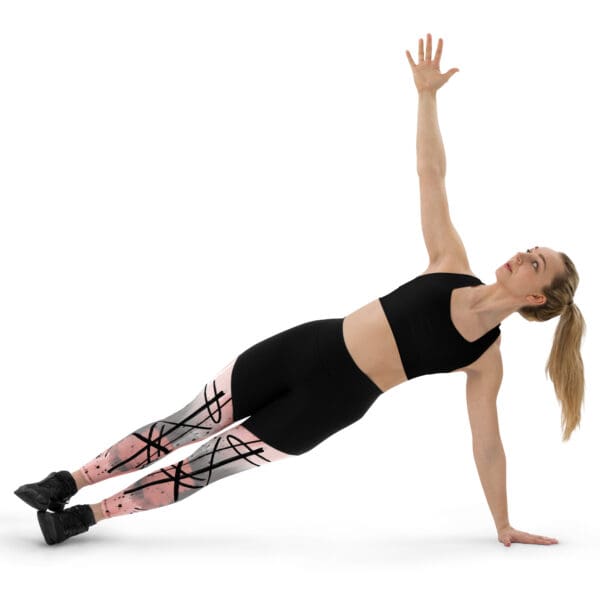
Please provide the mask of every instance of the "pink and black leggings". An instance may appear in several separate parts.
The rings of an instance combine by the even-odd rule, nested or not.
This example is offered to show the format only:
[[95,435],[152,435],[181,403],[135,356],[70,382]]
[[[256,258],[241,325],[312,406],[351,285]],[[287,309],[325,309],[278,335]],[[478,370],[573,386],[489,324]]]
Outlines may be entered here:
[[[370,378],[360,370],[348,352],[343,339],[341,317],[307,322],[272,336],[248,348],[207,383],[195,399],[172,415],[145,425],[116,443],[81,468],[89,484],[144,468],[178,448],[208,438],[193,454],[175,464],[155,471],[101,502],[105,518],[161,507],[183,499],[218,479],[292,455],[299,455],[313,448],[333,434],[360,419],[382,392]],[[235,422],[245,418],[243,423],[219,433]]]

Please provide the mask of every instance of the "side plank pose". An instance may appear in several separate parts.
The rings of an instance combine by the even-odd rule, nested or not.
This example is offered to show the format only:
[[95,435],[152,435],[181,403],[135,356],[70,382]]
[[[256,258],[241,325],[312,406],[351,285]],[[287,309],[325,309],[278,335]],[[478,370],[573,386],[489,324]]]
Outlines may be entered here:
[[[556,539],[515,530],[509,523],[506,490],[506,461],[498,425],[496,402],[503,374],[500,346],[500,322],[514,312],[531,321],[544,321],[560,316],[546,368],[562,408],[563,442],[579,424],[584,392],[584,370],[579,348],[586,324],[573,298],[580,279],[574,265],[566,254],[539,245],[515,255],[495,271],[497,281],[486,286],[471,270],[465,248],[451,220],[445,190],[445,154],[437,120],[436,93],[458,69],[440,73],[441,38],[433,61],[431,34],[427,35],[426,54],[420,38],[418,65],[406,51],[418,93],[417,170],[420,182],[422,228],[430,262],[424,273],[342,318],[327,318],[304,323],[267,338],[246,349],[207,382],[195,399],[173,414],[143,426],[109,447],[76,471],[55,471],[39,482],[20,486],[14,494],[38,510],[37,516],[45,541],[51,545],[83,532],[102,520],[161,507],[184,499],[217,480],[254,467],[307,452],[337,432],[362,418],[380,394],[410,379],[433,373],[466,372],[466,399],[476,466],[501,543],[554,544]],[[177,448],[211,437],[186,459],[153,472],[97,504],[63,507],[80,488],[148,466]],[[224,430],[243,418],[245,422]]]

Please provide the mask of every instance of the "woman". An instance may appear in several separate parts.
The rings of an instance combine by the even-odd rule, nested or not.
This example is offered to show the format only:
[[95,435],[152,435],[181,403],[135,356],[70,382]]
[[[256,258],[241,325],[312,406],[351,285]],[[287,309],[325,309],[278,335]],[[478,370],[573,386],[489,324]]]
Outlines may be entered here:
[[[267,338],[241,353],[211,380],[194,400],[169,417],[149,423],[120,440],[76,471],[55,471],[39,482],[21,486],[15,493],[38,511],[38,521],[47,544],[54,544],[85,531],[101,520],[164,506],[185,498],[214,481],[262,464],[307,452],[338,431],[361,418],[380,395],[407,380],[431,373],[463,371],[467,376],[467,402],[477,468],[498,533],[498,540],[508,546],[513,542],[549,544],[558,540],[516,530],[510,526],[507,510],[505,457],[498,428],[496,400],[502,377],[499,323],[515,311],[528,320],[544,321],[560,315],[547,367],[562,407],[565,442],[579,423],[584,387],[583,366],[579,350],[584,328],[582,315],[572,300],[580,278],[567,255],[544,246],[517,253],[496,271],[496,282],[486,286],[472,273],[463,244],[450,219],[444,187],[445,157],[437,120],[436,92],[458,69],[441,74],[439,66],[443,43],[440,38],[435,58],[431,60],[431,37],[428,33],[426,55],[420,38],[418,65],[407,52],[419,96],[417,139],[418,172],[420,181],[422,226],[430,261],[426,272],[344,317],[307,322]],[[94,505],[77,505],[64,510],[65,503],[82,487],[144,467],[175,449],[210,436],[208,440],[185,460],[150,473],[130,486]],[[245,417],[243,424],[224,430]]]

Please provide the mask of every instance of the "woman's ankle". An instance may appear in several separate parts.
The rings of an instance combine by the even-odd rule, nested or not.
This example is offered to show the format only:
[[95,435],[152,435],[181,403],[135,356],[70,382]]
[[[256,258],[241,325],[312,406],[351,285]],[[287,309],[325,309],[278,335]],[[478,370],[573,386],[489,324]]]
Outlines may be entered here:
[[90,508],[92,509],[96,523],[106,518],[106,517],[102,508],[102,502],[100,502],[96,504],[90,504]]
[[90,485],[86,480],[83,475],[81,471],[81,469],[71,473],[72,476],[75,481],[77,488],[78,491],[82,488],[88,485]]

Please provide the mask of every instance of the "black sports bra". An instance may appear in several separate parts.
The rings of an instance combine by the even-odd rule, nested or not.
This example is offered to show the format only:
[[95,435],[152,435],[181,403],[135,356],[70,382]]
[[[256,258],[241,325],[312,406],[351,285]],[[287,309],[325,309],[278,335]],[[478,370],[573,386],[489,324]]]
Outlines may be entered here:
[[428,374],[453,371],[470,364],[479,358],[483,353],[500,335],[500,326],[498,325],[473,342],[467,341],[458,331],[451,320],[450,309],[451,291],[456,288],[485,284],[473,275],[437,272],[420,275],[379,299],[392,330],[408,379]]

